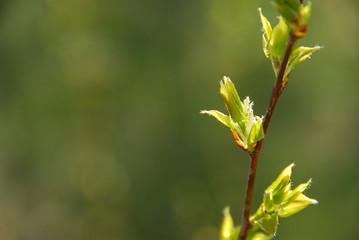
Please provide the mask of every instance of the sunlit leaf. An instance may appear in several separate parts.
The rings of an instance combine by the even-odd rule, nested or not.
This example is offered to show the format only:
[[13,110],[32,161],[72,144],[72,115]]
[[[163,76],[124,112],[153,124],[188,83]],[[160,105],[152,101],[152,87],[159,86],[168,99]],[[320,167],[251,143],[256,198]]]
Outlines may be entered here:
[[258,10],[260,14],[261,21],[263,28],[264,33],[266,38],[269,40],[272,33],[272,28],[270,23],[267,19],[262,13],[261,8],[258,8]]
[[264,135],[262,123],[262,118],[258,117],[253,114],[253,104],[247,96],[243,101],[241,101],[233,83],[228,77],[223,77],[223,79],[220,83],[220,92],[225,102],[229,115],[228,116],[218,111],[214,110],[209,111],[205,110],[201,111],[201,113],[208,114],[214,117],[219,121],[228,127],[232,130],[232,134],[236,142],[240,147],[246,151],[253,151],[254,147],[258,141],[262,139]]
[[232,128],[231,120],[230,117],[216,110],[212,110],[208,111],[207,110],[203,110],[199,113],[206,114],[207,114],[214,117],[219,121],[225,125],[230,128]]
[[273,193],[272,195],[273,191],[271,190],[269,191],[264,193],[263,202],[264,207],[266,212],[271,212],[273,208]]
[[281,60],[284,54],[289,34],[289,28],[282,17],[279,17],[279,22],[273,29],[270,41],[269,42],[269,50],[271,54],[277,61]]
[[290,58],[288,66],[289,65],[292,69],[294,68],[299,64],[305,60],[311,57],[312,53],[313,53],[321,48],[320,46],[311,47],[307,47],[301,46],[293,50],[293,51]]
[[311,183],[311,179],[310,178],[307,182],[299,185],[292,191],[290,192],[284,201],[284,205],[282,206],[285,206],[289,204],[293,201],[300,195],[305,191],[310,184]]
[[233,221],[232,217],[230,213],[230,209],[228,205],[223,211],[223,215],[224,213],[221,229],[221,240],[229,240],[231,239],[231,235],[233,228]]
[[274,194],[273,199],[273,203],[276,205],[280,205],[285,199],[288,195],[290,191],[291,185],[289,181],[287,184],[283,183],[283,187],[278,191]]
[[224,76],[222,81],[220,83],[220,92],[225,102],[227,108],[231,117],[235,122],[239,122],[245,118],[243,106],[238,94],[233,83],[232,82],[228,77]]
[[298,18],[298,17],[300,10],[300,4],[299,0],[274,0],[274,3],[276,8],[287,21],[291,22]]
[[311,4],[312,6],[311,2],[308,2],[307,5],[302,8],[301,7],[300,13],[304,22],[307,23],[309,19],[311,11]]
[[251,128],[248,139],[248,150],[251,151],[252,151],[254,147],[257,142],[264,138],[264,133],[263,129],[262,120],[261,118],[257,117]]
[[307,207],[308,205],[313,204],[317,204],[318,202],[317,200],[309,198],[303,194],[301,194],[293,201],[290,204],[283,208],[278,211],[279,216],[282,217],[288,217],[292,215],[297,213]]
[[265,217],[259,221],[257,223],[263,231],[264,231],[269,234],[274,235],[275,235],[276,231],[277,231],[278,221],[278,214],[276,213],[270,215]]
[[230,240],[238,240],[241,229],[241,226],[240,225],[236,227],[235,228],[232,232],[231,235]]
[[292,163],[281,172],[281,173],[277,178],[266,190],[266,192],[270,191],[271,190],[273,191],[273,195],[280,190],[280,189],[288,184],[292,173],[292,168],[294,165],[294,163]]
[[267,19],[262,13],[261,8],[258,8],[258,9],[260,16],[261,21],[263,28],[263,38],[262,36],[263,51],[266,57],[269,58],[268,44],[270,40],[272,32],[272,28],[270,23]]

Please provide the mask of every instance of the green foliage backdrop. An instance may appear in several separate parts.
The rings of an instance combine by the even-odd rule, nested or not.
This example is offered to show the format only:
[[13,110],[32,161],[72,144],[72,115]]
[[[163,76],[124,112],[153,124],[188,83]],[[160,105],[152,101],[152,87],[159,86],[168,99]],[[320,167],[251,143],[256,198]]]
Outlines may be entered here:
[[[112,1],[108,0],[5,0],[0,2],[0,238],[17,240],[78,239],[135,239],[216,240],[224,206],[229,204],[237,225],[241,217],[249,159],[235,144],[226,128],[200,114],[199,110],[209,108],[224,110],[220,95],[213,97],[222,75],[229,75],[243,96],[250,95],[256,105],[256,114],[264,113],[274,79],[271,68],[261,49],[261,26],[257,10],[261,5],[272,22],[277,14],[267,0],[201,0],[197,1],[133,0]],[[314,1],[307,36],[301,41],[305,45],[323,45],[323,49],[296,69],[276,109],[260,159],[254,196],[254,210],[261,201],[263,191],[285,166],[295,161],[294,186],[313,177],[310,195],[321,203],[305,210],[292,219],[283,219],[276,238],[297,240],[358,239],[359,204],[359,153],[358,149],[359,69],[359,3],[354,0],[339,1]]]

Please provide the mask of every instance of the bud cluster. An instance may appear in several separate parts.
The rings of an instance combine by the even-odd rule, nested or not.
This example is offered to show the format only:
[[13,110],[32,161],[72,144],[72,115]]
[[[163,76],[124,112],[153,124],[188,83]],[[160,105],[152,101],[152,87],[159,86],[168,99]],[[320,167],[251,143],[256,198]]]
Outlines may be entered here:
[[[263,29],[262,43],[265,56],[271,60],[272,66],[276,76],[279,69],[279,64],[283,57],[285,50],[288,38],[291,30],[294,31],[294,27],[288,19],[290,19],[289,16],[285,17],[284,15],[279,17],[279,22],[272,30],[272,25],[268,20],[262,13],[261,8],[258,9]],[[294,49],[291,54],[289,60],[288,64],[286,68],[286,72],[283,79],[286,80],[290,71],[296,67],[300,63],[309,58],[313,53],[321,48],[320,46],[308,47],[301,46]],[[305,7],[301,7],[305,13],[301,19],[306,19],[305,24],[309,17],[311,4],[309,4]]]
[[[310,186],[311,179],[291,190],[291,184],[290,180],[294,164],[292,163],[282,171],[282,172],[278,177],[265,191],[262,203],[255,214],[250,217],[250,224],[253,226],[246,240],[269,240],[276,234],[278,223],[278,217],[288,217],[301,211],[311,204],[318,204],[317,200],[309,198],[302,193]],[[242,226],[232,227],[234,226],[232,217],[229,211],[229,207],[225,207],[224,214],[221,230],[221,240],[237,240],[241,227]],[[259,228],[264,232],[257,232]]]
[[233,135],[236,142],[240,147],[246,151],[253,151],[254,148],[258,141],[260,141],[264,136],[262,121],[262,117],[255,116],[253,113],[253,104],[247,96],[242,102],[232,82],[229,77],[224,76],[222,81],[220,83],[220,92],[225,102],[229,115],[228,116],[216,110],[202,110],[201,113],[210,115],[214,117],[219,121],[231,129]]

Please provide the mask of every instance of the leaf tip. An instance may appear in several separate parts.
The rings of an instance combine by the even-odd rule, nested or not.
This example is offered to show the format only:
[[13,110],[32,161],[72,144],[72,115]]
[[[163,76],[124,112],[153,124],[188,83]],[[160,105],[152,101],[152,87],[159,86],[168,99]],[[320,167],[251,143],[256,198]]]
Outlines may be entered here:
[[200,110],[200,114],[208,114],[208,111],[206,110]]

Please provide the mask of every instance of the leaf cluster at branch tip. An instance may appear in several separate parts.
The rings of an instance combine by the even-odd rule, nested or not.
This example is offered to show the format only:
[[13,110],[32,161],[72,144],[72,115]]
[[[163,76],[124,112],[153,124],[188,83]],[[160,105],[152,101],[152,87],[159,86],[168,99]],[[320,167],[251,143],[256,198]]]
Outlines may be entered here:
[[[310,178],[307,182],[299,185],[295,188],[291,190],[291,179],[293,163],[284,169],[274,182],[265,190],[262,203],[256,212],[250,217],[250,221],[253,226],[249,234],[247,239],[252,240],[271,239],[276,233],[279,221],[279,217],[285,218],[295,214],[301,211],[311,204],[317,204],[318,201],[310,198],[302,193],[309,187],[311,180]],[[226,207],[224,213],[223,224],[222,222],[221,240],[228,240],[237,239],[241,226],[233,227],[233,220],[229,211],[229,207]],[[257,232],[260,228],[263,232]]]
[[232,81],[231,81],[229,77],[224,76],[222,81],[220,83],[220,92],[223,98],[227,108],[229,115],[228,116],[216,110],[202,110],[201,113],[210,115],[214,117],[223,124],[231,129],[233,135],[236,142],[240,147],[246,151],[253,151],[254,148],[257,142],[263,139],[264,135],[262,122],[263,118],[258,116],[255,116],[253,112],[253,102],[250,101],[249,97],[246,97],[242,102],[241,100]]

